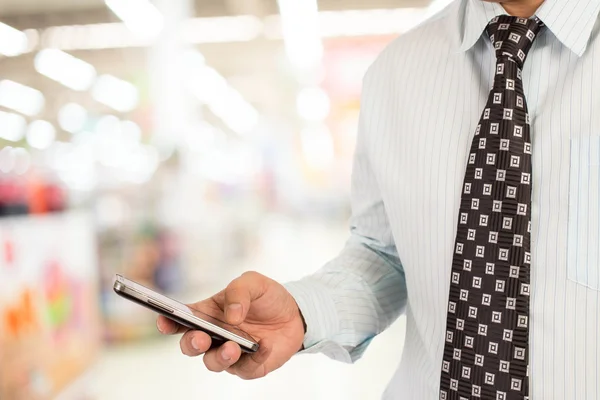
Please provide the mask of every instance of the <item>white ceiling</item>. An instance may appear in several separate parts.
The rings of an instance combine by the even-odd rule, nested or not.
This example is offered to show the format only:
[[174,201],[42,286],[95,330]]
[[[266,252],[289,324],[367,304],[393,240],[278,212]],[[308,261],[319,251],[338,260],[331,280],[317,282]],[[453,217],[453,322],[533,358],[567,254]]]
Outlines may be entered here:
[[[78,11],[103,7],[104,0],[0,0],[0,15],[16,15]],[[319,0],[319,7],[323,9],[353,9],[376,8],[415,7],[423,7],[430,3],[431,0]],[[196,8],[203,8],[216,9],[221,8],[239,11],[241,13],[250,9],[256,10],[263,9],[270,11],[277,9],[276,0],[196,0],[197,5]]]
[[0,0],[0,13],[8,15],[13,14],[43,13],[70,10],[82,10],[100,7],[104,3],[103,0]]
[[[256,40],[251,42],[199,45],[199,49],[205,56],[209,64],[220,72],[264,115],[285,119],[286,123],[292,126],[296,117],[295,100],[298,85],[287,69],[282,41]],[[102,22],[102,20],[89,22],[85,20],[87,14],[97,15],[105,12],[111,17],[110,13],[104,6],[104,0],[0,0],[0,21],[10,23],[13,16],[15,21],[26,21],[21,24],[12,26],[36,27],[66,24],[81,24]],[[19,57],[0,59],[0,67],[2,78],[12,79],[40,90],[47,95],[46,109],[40,117],[54,123],[58,108],[68,102],[75,101],[99,115],[110,111],[92,100],[88,93],[74,92],[39,74],[33,68],[33,53]],[[133,48],[74,52],[75,55],[94,65],[100,73],[111,73],[121,78],[133,81],[139,77],[142,86],[148,78],[147,50]],[[259,15],[271,14],[277,10],[276,0],[195,0],[198,15],[225,15],[222,13],[255,13]],[[422,7],[428,4],[430,0],[319,0],[319,7],[324,10],[341,9]],[[3,21],[2,16],[11,16]]]

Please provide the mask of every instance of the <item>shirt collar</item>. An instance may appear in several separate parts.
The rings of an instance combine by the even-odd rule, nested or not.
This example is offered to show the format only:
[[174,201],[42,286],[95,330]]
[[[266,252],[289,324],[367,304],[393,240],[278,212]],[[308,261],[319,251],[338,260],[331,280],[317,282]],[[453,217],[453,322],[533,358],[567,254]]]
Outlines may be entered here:
[[[585,51],[600,10],[600,0],[545,0],[538,10],[536,14],[559,41],[580,57]],[[464,52],[472,48],[482,35],[490,20],[495,16],[507,14],[503,7],[497,3],[486,2],[481,0],[464,0],[462,25],[463,35],[459,50]]]

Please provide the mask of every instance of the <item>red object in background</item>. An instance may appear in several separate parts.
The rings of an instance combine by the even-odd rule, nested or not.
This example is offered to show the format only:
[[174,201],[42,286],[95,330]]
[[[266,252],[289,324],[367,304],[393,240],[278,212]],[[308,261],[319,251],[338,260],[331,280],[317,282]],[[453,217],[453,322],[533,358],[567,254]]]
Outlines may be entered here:
[[46,201],[44,194],[44,185],[41,179],[33,178],[28,182],[29,194],[28,198],[29,202],[29,209],[31,214],[42,214],[47,212],[47,208]]
[[53,177],[33,172],[19,177],[0,174],[0,217],[7,217],[31,214],[43,214],[51,212],[60,212],[66,209],[67,197],[64,190]]
[[16,188],[14,182],[9,180],[5,180],[0,182],[0,204],[4,205],[14,203],[16,196],[15,197]]
[[7,266],[12,266],[14,259],[14,246],[12,242],[6,239],[3,245],[4,255],[4,264]]
[[47,206],[49,212],[54,212],[63,211],[65,208],[65,197],[63,189],[56,185],[50,184],[45,187],[45,195]]
[[42,179],[32,178],[28,183],[28,188],[29,194],[28,199],[29,209],[31,214],[43,214],[51,212],[57,212],[65,210],[65,194],[62,188],[55,184],[47,184]]
[[27,191],[23,182],[19,180],[9,179],[0,181],[0,216],[9,216],[26,214],[28,210],[27,199]]

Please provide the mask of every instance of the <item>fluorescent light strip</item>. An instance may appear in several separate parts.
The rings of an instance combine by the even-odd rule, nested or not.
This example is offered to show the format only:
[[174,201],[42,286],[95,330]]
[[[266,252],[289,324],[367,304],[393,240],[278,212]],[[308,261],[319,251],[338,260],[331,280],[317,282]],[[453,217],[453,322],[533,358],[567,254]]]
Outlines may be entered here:
[[56,131],[54,127],[50,122],[43,120],[37,120],[30,123],[27,130],[26,136],[28,144],[32,147],[38,149],[42,150],[48,148],[54,141],[56,137]]
[[0,80],[0,105],[26,115],[29,116],[33,116],[39,113],[43,108],[45,99],[41,92],[37,90],[11,80]]
[[101,75],[98,78],[92,89],[92,97],[97,101],[110,107],[119,112],[127,112],[132,110],[138,105],[138,93],[137,89],[133,84],[110,75]]
[[187,52],[185,56],[186,68],[190,77],[190,86],[192,93],[196,96],[199,101],[203,103],[233,131],[241,135],[247,134],[253,130],[257,124],[259,119],[259,114],[251,104],[247,102],[239,92],[229,85],[227,81],[219,72],[205,64],[205,60],[201,53],[193,50]]
[[214,101],[209,103],[209,107],[213,113],[223,120],[230,129],[241,135],[248,134],[258,125],[259,115],[255,108],[246,101],[241,94],[231,87],[229,87],[222,98],[226,101]]
[[20,141],[24,137],[25,131],[26,121],[24,117],[18,114],[4,111],[0,111],[0,138],[3,139],[14,142]]
[[13,147],[9,146],[5,146],[0,151],[0,172],[7,173],[11,172],[14,168],[16,163],[16,159]]
[[147,38],[154,38],[160,33],[164,25],[164,20],[163,16],[155,6],[147,0],[105,0],[106,5],[122,20],[126,27],[138,37]]
[[28,39],[26,34],[10,26],[0,22],[0,54],[10,57],[22,54],[28,51]]
[[92,65],[60,50],[56,49],[43,49],[36,55],[34,63],[36,71],[76,91],[83,91],[89,89],[93,82],[96,76],[96,70]]
[[74,134],[82,131],[85,126],[86,122],[88,118],[88,113],[86,109],[82,106],[76,103],[68,103],[61,107],[58,113],[57,117],[59,125],[63,130]]
[[278,0],[281,18],[281,22],[283,37],[288,57],[291,63],[300,70],[311,70],[315,68],[320,64],[323,53],[323,48],[319,28],[319,12],[316,0]]
[[26,149],[21,147],[17,147],[12,150],[13,158],[14,156],[14,161],[13,172],[17,174],[17,175],[21,175],[25,173],[30,168],[31,164],[31,157],[29,153]]
[[50,27],[43,31],[41,38],[42,47],[53,48],[58,48],[64,50],[79,50],[98,49],[121,48],[146,47],[151,44],[151,40],[137,37],[122,23],[104,23],[98,24]]
[[[426,15],[428,8],[398,8],[394,9],[331,11],[319,11],[319,35],[324,38],[351,36],[391,35],[402,33],[421,22]],[[198,18],[190,19],[182,28],[182,36],[190,44],[245,42],[264,37],[270,40],[279,40],[283,38],[280,15],[270,15],[261,20],[254,16],[245,16]],[[122,23],[104,23],[98,24],[48,27],[41,34],[41,47],[68,50],[83,50],[144,47],[151,45],[151,39],[136,36]]]
[[[98,24],[67,26],[58,26],[47,28],[42,34],[42,46],[52,48],[58,48],[64,50],[76,50],[145,47],[151,45],[151,40],[135,36],[123,23],[104,23]],[[181,33],[185,41],[192,44],[212,43],[245,42],[257,39],[263,32],[263,23],[257,16],[243,16],[204,18],[194,18],[189,20],[183,25]]]
[[244,15],[240,16],[203,18],[194,18],[186,21],[182,29],[183,39],[189,43],[213,43],[236,42],[244,42],[254,40],[262,35],[264,27],[263,23],[258,17],[249,15]]

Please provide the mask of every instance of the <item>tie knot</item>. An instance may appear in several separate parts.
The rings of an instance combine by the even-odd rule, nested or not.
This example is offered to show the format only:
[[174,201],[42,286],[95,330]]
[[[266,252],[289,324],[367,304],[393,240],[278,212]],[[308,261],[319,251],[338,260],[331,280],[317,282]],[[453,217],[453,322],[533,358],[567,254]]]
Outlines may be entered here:
[[506,57],[513,60],[518,64],[522,66],[531,47],[540,30],[544,25],[540,18],[534,17],[529,19],[504,15],[493,18],[489,23],[486,30],[496,50],[496,54],[497,58]]

